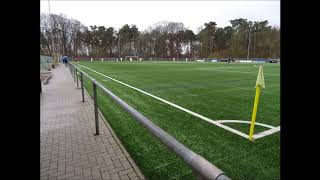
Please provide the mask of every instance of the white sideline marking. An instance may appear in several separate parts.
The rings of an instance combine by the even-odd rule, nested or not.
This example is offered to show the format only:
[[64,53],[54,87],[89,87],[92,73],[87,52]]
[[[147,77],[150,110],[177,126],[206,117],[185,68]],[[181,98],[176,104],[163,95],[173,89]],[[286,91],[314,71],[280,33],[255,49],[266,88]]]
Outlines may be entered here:
[[[270,129],[262,132],[256,133],[258,134],[253,135],[253,139],[258,139],[277,132],[280,131],[280,126],[276,127],[269,125],[261,123],[259,123],[255,122],[256,125],[259,125],[267,128],[271,128]],[[238,120],[216,120],[216,122],[223,123],[240,123],[251,124],[251,122],[250,121]]]
[[[249,135],[243,133],[237,130],[222,124],[221,125],[221,121],[215,121],[204,116],[187,109],[175,104],[156,96],[137,88],[120,81],[108,76],[94,70],[85,66],[79,64],[79,66],[83,67],[100,75],[110,79],[126,86],[136,90],[142,93],[152,97],[158,100],[177,108],[190,114],[206,121],[215,125],[231,132],[247,139],[249,139]],[[278,131],[272,131],[269,133],[270,130],[268,130],[257,134],[258,135],[260,135],[256,138],[255,139],[263,137],[271,134],[276,132]],[[271,126],[259,123],[256,123],[257,125],[266,126],[264,127],[269,126],[269,128],[276,129],[272,126]],[[279,129],[278,132],[280,130],[280,126],[279,125]],[[263,133],[266,132],[265,134],[260,134]],[[231,120],[227,120],[225,121],[229,121]],[[255,137],[255,135],[252,136]]]
[[[233,68],[239,69],[240,68],[249,68],[246,66],[242,67],[211,67],[199,68],[195,68],[199,70],[212,71],[228,72],[242,73],[249,74],[255,74],[255,75],[258,73],[254,72],[249,72],[239,71],[225,70],[223,69]],[[276,75],[280,76],[280,74],[266,73],[263,74],[268,75]]]
[[[254,72],[250,72],[236,71],[222,70],[217,70],[213,69],[212,71],[215,71],[228,72],[242,73],[249,74],[253,74],[254,75],[258,73]],[[264,73],[264,75],[271,75],[280,76],[280,74],[276,74]]]
[[279,131],[280,131],[280,126],[273,128],[262,132],[258,133],[254,135],[253,134],[253,139],[258,139],[264,137],[268,135],[270,135]]
[[119,83],[136,90],[142,93],[152,97],[158,100],[170,105],[188,113],[199,118],[211,123],[222,128],[234,133],[248,139],[249,137],[248,135],[241,132],[237,130],[224,125],[220,123],[210,119],[192,111],[175,104],[165,100],[161,98],[146,92],[137,88],[127,84],[115,79],[103,74],[89,68],[82,65],[79,65],[89,70],[101,75]]
[[[240,123],[251,124],[251,123],[250,121],[238,120],[216,120],[216,122],[223,123]],[[276,127],[269,125],[261,123],[255,122],[255,125],[257,125],[272,129]]]

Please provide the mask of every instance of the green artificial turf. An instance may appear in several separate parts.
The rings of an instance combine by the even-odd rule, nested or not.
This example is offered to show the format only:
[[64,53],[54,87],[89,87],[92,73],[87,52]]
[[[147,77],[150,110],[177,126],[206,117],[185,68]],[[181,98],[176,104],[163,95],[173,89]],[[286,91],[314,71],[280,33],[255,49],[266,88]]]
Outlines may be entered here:
[[[97,62],[81,62],[80,64],[164,99],[214,120],[243,120],[250,121],[251,117],[255,92],[255,86],[259,64],[198,63],[190,62]],[[262,180],[267,179],[280,179],[280,137],[279,132],[252,142],[246,139],[173,107],[86,69],[78,66],[80,68],[98,81],[111,91],[190,149],[199,154],[221,169],[232,179]],[[127,113],[100,90],[98,90],[98,97],[99,107],[106,119],[146,177],[150,179],[195,179],[192,171],[184,162],[139,124]],[[263,64],[266,89],[263,89],[260,98],[256,122],[263,123],[274,126],[280,126],[280,64]],[[226,123],[226,125],[245,133],[249,133],[249,124]],[[85,77],[85,86],[90,94],[92,94],[92,83]],[[266,130],[266,127],[256,126],[255,133]]]

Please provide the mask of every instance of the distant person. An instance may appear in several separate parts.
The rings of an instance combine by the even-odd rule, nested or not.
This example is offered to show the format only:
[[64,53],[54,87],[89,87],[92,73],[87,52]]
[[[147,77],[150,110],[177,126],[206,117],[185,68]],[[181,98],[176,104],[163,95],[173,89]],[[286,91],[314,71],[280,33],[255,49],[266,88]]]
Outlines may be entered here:
[[68,61],[68,56],[64,56],[63,55],[62,60],[66,67],[67,67]]

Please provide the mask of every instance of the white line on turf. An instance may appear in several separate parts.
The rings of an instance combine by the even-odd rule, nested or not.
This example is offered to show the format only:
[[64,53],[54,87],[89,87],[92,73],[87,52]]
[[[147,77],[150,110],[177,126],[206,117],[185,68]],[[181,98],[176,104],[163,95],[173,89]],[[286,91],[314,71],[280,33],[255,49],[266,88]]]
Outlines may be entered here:
[[[251,123],[250,121],[238,120],[216,120],[216,122],[223,123],[238,123],[251,124]],[[269,125],[261,123],[259,123],[255,122],[255,125],[257,125],[268,128],[272,129],[276,127]]]
[[262,132],[258,133],[254,135],[253,134],[253,139],[258,139],[264,137],[268,135],[270,135],[279,131],[280,131],[280,126],[273,128]]
[[92,69],[85,66],[79,64],[79,66],[80,66],[98,74],[105,77],[117,82],[131,88],[136,90],[140,92],[156,99],[172,106],[176,108],[186,112],[201,119],[202,119],[215,125],[231,132],[240,136],[248,139],[249,137],[248,135],[241,132],[237,130],[230,127],[224,125],[220,123],[206,117],[200,114],[199,114],[187,109],[175,104],[161,98],[151,94],[142,90],[132,86],[120,81],[106,75],[96,71]]
[[[254,72],[250,72],[236,71],[222,70],[217,70],[213,69],[212,71],[228,72],[230,72],[234,73],[232,72],[237,73],[242,73],[255,75],[258,73]],[[269,75],[280,76],[280,74],[276,74],[264,73],[264,75]]]

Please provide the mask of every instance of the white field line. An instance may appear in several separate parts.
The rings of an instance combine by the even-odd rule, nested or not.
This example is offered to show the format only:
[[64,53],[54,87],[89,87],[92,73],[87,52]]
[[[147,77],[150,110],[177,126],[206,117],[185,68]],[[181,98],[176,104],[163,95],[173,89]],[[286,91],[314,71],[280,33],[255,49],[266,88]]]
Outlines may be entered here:
[[258,133],[254,135],[253,134],[253,139],[258,139],[264,137],[268,135],[270,135],[279,131],[280,131],[280,126],[273,128],[262,132]]
[[[224,89],[212,90],[215,92],[229,92],[242,90],[247,91],[249,91],[256,88],[252,87],[254,88],[251,87],[247,88],[243,88],[232,86],[229,87]],[[267,94],[271,94],[272,92],[265,91],[262,93]],[[275,86],[268,86],[268,88],[278,88]]]
[[[269,125],[261,123],[259,123],[255,122],[256,125],[262,126],[267,128],[271,128],[270,129],[262,132],[260,132],[254,135],[253,136],[254,139],[258,139],[272,134],[277,132],[280,131],[280,126],[276,127]],[[251,122],[250,121],[236,120],[216,120],[216,122],[223,123],[240,123],[251,124]]]
[[176,108],[186,112],[201,119],[202,119],[215,125],[231,132],[238,135],[248,139],[249,137],[248,135],[241,132],[235,129],[231,128],[213,120],[208,118],[204,116],[187,109],[175,104],[165,100],[161,98],[144,91],[132,86],[115,79],[103,74],[85,66],[81,65],[78,65],[85,68],[100,75],[110,79],[126,86],[136,90],[142,93],[152,97],[156,99],[172,106]]
[[[238,120],[216,120],[216,122],[223,123],[238,123],[251,124],[251,123],[250,121]],[[269,125],[261,123],[259,123],[255,122],[255,125],[257,125],[268,128],[272,129],[276,127]]]
[[[242,73],[255,75],[258,73],[254,72],[250,72],[236,71],[222,70],[217,70],[213,69],[212,71],[215,71],[228,72]],[[264,75],[275,75],[280,76],[280,74],[274,74],[264,73]]]
[[[233,69],[239,69],[246,68],[250,67],[251,69],[251,66],[240,66],[236,67],[232,66],[221,66],[219,67],[200,67],[195,69],[200,70],[209,70],[224,69],[230,69],[228,68]],[[254,67],[257,68],[258,70],[258,67]]]

